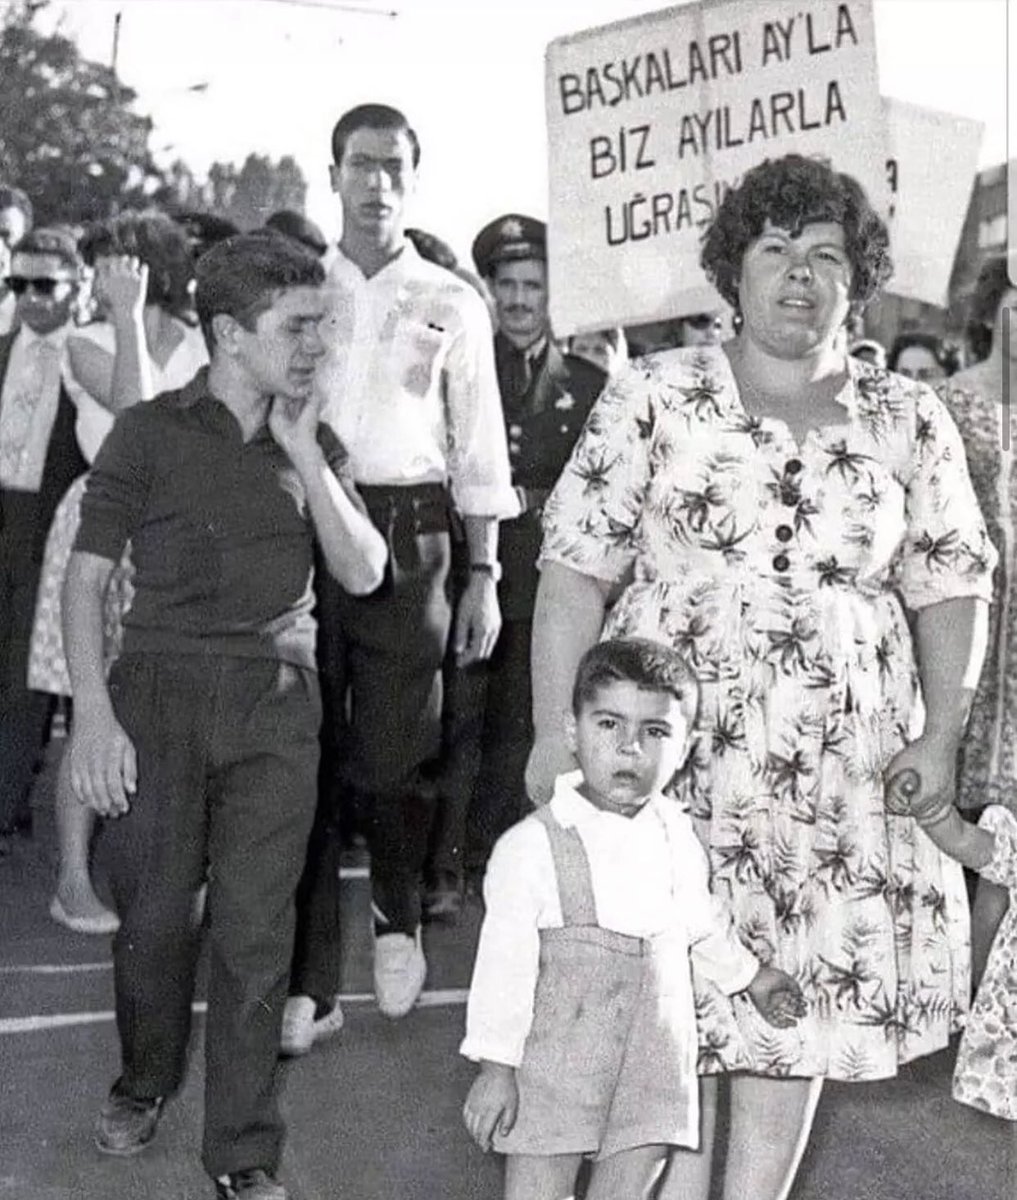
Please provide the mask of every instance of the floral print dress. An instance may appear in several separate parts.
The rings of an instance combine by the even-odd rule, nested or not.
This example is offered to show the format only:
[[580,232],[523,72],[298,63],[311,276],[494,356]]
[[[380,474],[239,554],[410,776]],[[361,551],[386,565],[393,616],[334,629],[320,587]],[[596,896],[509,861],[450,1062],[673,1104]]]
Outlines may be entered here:
[[957,806],[976,810],[987,804],[1002,804],[1017,812],[1017,598],[1014,594],[1015,517],[1017,513],[1017,472],[1014,465],[1014,424],[1004,439],[1003,419],[1010,414],[998,396],[999,384],[980,389],[965,386],[964,376],[941,387],[940,394],[955,421],[964,444],[972,482],[992,540],[1001,555],[995,573],[994,603],[990,611],[988,648],[960,758]]
[[1017,820],[1011,810],[993,804],[982,814],[978,825],[995,836],[993,859],[978,873],[1010,891],[1010,904],[994,939],[985,970],[961,1040],[953,1081],[953,1096],[959,1101],[1012,1121],[1017,1121]]
[[697,993],[701,1072],[748,1068],[758,1073],[860,1080],[893,1076],[899,1063],[942,1048],[966,1011],[969,983],[968,918],[961,868],[939,852],[911,821],[884,811],[883,769],[896,750],[920,732],[923,716],[909,630],[901,600],[914,610],[952,597],[990,597],[994,555],[970,484],[959,437],[943,406],[928,387],[849,358],[850,380],[839,396],[844,422],[810,432],[799,446],[781,421],[751,417],[742,404],[727,357],[720,347],[665,352],[636,362],[609,387],[594,409],[546,508],[543,559],[625,587],[605,622],[604,636],[645,636],[666,641],[684,652],[702,684],[699,745],[678,787],[711,857],[713,891],[731,901],[741,938],[760,958],[794,974],[806,993],[809,1013],[793,1031],[776,1030],[762,1022],[747,1003],[732,1006],[704,982]]

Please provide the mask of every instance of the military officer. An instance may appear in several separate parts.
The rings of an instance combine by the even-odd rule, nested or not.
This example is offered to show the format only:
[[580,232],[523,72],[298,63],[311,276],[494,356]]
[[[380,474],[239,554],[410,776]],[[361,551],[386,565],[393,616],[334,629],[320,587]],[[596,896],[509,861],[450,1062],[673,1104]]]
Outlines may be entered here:
[[521,516],[501,522],[499,552],[503,575],[499,591],[504,625],[490,665],[480,773],[472,811],[473,853],[485,859],[497,836],[528,808],[522,781],[532,733],[530,717],[530,633],[538,576],[536,562],[542,537],[541,518],[543,503],[565,465],[589,411],[604,384],[606,375],[590,362],[564,353],[555,342],[548,317],[547,234],[545,223],[521,214],[507,214],[483,227],[471,247],[477,270],[489,283],[496,309],[495,357],[508,440],[512,479],[522,506]]

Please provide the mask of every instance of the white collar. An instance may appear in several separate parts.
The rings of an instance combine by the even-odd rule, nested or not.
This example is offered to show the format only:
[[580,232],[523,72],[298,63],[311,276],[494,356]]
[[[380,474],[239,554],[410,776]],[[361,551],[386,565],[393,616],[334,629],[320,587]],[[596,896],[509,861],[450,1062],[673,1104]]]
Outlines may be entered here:
[[378,280],[392,277],[399,280],[413,273],[423,261],[409,239],[404,239],[401,250],[378,271],[369,278],[357,263],[346,255],[338,243],[334,248],[334,252],[325,264],[328,275],[338,274],[355,276],[360,282],[370,284]]
[[551,804],[555,816],[564,827],[580,827],[607,820],[624,822],[628,825],[652,815],[653,819],[666,821],[664,810],[668,802],[660,792],[653,793],[643,808],[633,818],[599,809],[582,796],[578,789],[583,780],[582,771],[576,770],[558,776],[555,781],[554,792]]
[[65,322],[62,326],[44,335],[40,335],[25,324],[21,324],[18,331],[19,338],[26,349],[39,345],[46,344],[62,354],[71,330],[71,322]]

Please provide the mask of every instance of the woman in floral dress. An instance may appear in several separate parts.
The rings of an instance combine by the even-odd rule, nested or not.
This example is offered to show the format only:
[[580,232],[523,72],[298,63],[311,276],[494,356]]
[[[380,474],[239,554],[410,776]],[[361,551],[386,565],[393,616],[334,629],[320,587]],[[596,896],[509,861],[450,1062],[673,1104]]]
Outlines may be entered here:
[[[1017,815],[1017,597],[1013,595],[1017,482],[1013,445],[1017,424],[1011,420],[1009,403],[1004,403],[1004,375],[1008,359],[1011,380],[1017,383],[1017,291],[1008,278],[1005,256],[989,258],[980,272],[973,299],[972,319],[991,333],[988,358],[950,379],[939,390],[961,433],[974,488],[992,539],[999,552],[989,630],[988,649],[960,758],[957,801],[959,808],[977,811],[990,804],[1002,804]],[[1008,890],[981,876],[972,911],[972,961],[976,979],[981,975],[991,943],[1009,900]],[[1009,309],[1009,341],[1004,330],[1004,311]]]
[[[681,788],[712,860],[714,893],[731,901],[741,937],[757,955],[795,975],[809,1000],[809,1013],[793,1032],[769,1031],[703,986],[698,1003],[701,1075],[731,1071],[731,1117],[723,1196],[729,1200],[785,1197],[806,1140],[823,1079],[872,1080],[894,1075],[900,1063],[945,1047],[968,1003],[967,909],[962,874],[906,818],[885,815],[884,788],[901,799],[908,773],[919,772],[924,794],[952,794],[954,760],[977,671],[995,558],[970,484],[957,430],[929,388],[848,357],[843,328],[890,274],[886,229],[854,181],[813,160],[790,156],[755,167],[727,197],[704,243],[703,266],[738,316],[739,333],[724,346],[666,352],[631,365],[597,403],[548,505],[534,636],[534,745],[527,776],[535,800],[568,765],[559,730],[575,661],[597,636],[650,636],[680,647],[696,669],[703,691],[700,749]],[[707,1196],[712,1137],[704,1124],[704,1154],[676,1156],[664,1195]]]

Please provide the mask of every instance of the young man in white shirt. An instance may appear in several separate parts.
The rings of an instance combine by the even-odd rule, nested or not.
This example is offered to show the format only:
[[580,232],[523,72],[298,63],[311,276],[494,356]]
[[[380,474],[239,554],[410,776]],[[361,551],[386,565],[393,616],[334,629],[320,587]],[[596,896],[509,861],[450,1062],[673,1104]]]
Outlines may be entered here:
[[35,760],[42,746],[50,697],[27,690],[26,679],[30,635],[45,541],[52,516],[67,486],[87,468],[75,441],[75,409],[63,381],[65,344],[78,291],[81,266],[73,239],[62,231],[39,228],[16,243],[4,281],[17,302],[16,332],[0,337],[0,764],[0,855],[11,832],[30,824],[27,801]]
[[[489,657],[499,633],[497,521],[519,511],[511,484],[487,310],[478,295],[455,275],[423,260],[405,237],[405,207],[415,187],[419,142],[401,112],[375,103],[346,112],[333,130],[331,180],[342,206],[344,234],[327,267],[335,305],[324,335],[331,348],[320,375],[325,392],[324,416],[348,449],[352,474],[374,520],[389,542],[390,565],[381,588],[369,598],[349,598],[326,582],[319,592],[319,656],[325,690],[326,774],[302,889],[295,959],[283,1044],[284,1053],[306,1053],[315,1039],[339,1028],[335,858],[329,827],[335,790],[360,793],[368,807],[375,931],[375,988],[381,1010],[391,1017],[405,1016],[419,997],[427,971],[420,938],[420,880],[431,820],[426,767],[439,751],[442,663],[450,632],[460,665]],[[448,598],[449,510],[454,506],[463,519],[472,568],[470,581],[458,605],[454,631]],[[329,749],[341,765],[328,778]]]

